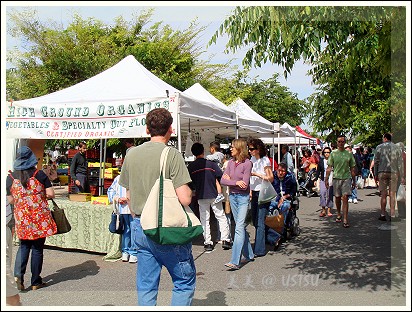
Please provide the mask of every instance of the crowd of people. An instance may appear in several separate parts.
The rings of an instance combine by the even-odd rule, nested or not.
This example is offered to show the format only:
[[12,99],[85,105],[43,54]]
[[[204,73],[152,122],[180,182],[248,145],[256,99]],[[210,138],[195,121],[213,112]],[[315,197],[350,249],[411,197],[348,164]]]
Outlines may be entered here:
[[[199,209],[199,217],[203,230],[203,241],[205,253],[211,252],[220,241],[224,250],[231,250],[224,265],[230,271],[241,269],[243,265],[267,254],[269,248],[276,251],[285,239],[285,223],[278,231],[264,224],[266,216],[275,212],[283,217],[284,222],[294,199],[299,193],[298,171],[315,170],[315,180],[319,188],[320,217],[332,217],[336,208],[336,221],[349,229],[349,203],[357,204],[356,187],[372,175],[379,187],[381,210],[379,220],[386,220],[386,201],[389,196],[390,220],[396,222],[395,209],[396,192],[400,183],[405,184],[405,163],[404,150],[391,142],[391,135],[387,132],[383,137],[383,143],[377,146],[373,159],[368,148],[359,148],[353,153],[344,136],[339,136],[335,145],[303,150],[303,157],[299,160],[300,168],[295,168],[295,162],[287,146],[282,146],[281,161],[273,171],[273,160],[268,157],[266,147],[260,139],[234,139],[230,145],[229,153],[221,153],[219,142],[211,142],[209,146],[210,155],[205,156],[205,146],[197,142],[190,147],[195,160],[187,165],[181,154],[175,148],[169,151],[165,173],[172,180],[177,197],[183,206],[193,206],[195,202]],[[139,218],[151,188],[159,174],[159,160],[163,149],[168,143],[173,132],[172,125],[173,119],[168,109],[158,108],[149,112],[146,117],[146,125],[150,140],[138,146],[129,145],[120,173],[108,190],[109,200],[119,206],[126,225],[122,240],[122,262],[138,263],[136,278],[138,305],[156,305],[160,277],[163,265],[169,271],[173,284],[171,305],[187,306],[191,304],[196,286],[196,269],[192,252],[192,243],[176,246],[158,244],[144,234]],[[36,169],[37,160],[30,148],[23,146],[18,151],[14,166],[6,180],[7,204],[13,204],[16,233],[20,241],[14,266],[13,278],[7,286],[8,303],[15,305],[21,304],[15,290],[23,290],[27,263],[31,252],[31,288],[35,290],[46,286],[41,277],[44,244],[47,236],[54,235],[57,230],[46,201],[55,196],[51,181],[44,172]],[[73,158],[71,173],[79,190],[86,189],[83,170],[85,146],[80,145],[79,153]],[[276,193],[270,201],[260,202],[259,197],[264,180],[271,183]],[[212,240],[210,221],[211,208],[218,224],[217,242]],[[249,209],[256,238],[251,242],[247,229]]]

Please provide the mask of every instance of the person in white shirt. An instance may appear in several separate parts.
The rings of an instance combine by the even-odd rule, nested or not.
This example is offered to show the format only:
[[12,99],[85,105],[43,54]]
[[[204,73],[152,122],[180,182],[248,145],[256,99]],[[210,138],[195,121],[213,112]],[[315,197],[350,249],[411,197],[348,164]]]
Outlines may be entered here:
[[266,149],[264,143],[259,139],[252,139],[248,141],[248,148],[251,156],[252,168],[250,179],[250,185],[251,207],[252,219],[256,234],[255,236],[254,253],[255,257],[264,256],[266,253],[266,247],[265,243],[266,239],[265,231],[265,218],[271,201],[261,204],[258,203],[259,193],[261,189],[262,180],[273,182],[273,172],[271,168],[271,164],[269,159],[266,155]]
[[122,262],[137,263],[137,252],[136,247],[134,243],[135,240],[132,236],[131,226],[130,225],[133,219],[130,211],[126,194],[126,188],[122,187],[119,183],[120,174],[113,181],[111,185],[107,191],[108,198],[110,203],[114,202],[118,204],[119,213],[123,219],[124,227],[124,231],[121,238],[122,242],[121,246],[122,252]]

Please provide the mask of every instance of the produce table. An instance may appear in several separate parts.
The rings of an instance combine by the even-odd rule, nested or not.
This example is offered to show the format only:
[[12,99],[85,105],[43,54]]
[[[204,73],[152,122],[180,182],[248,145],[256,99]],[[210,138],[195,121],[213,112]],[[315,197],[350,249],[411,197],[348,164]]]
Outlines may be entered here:
[[107,205],[92,204],[89,202],[77,202],[59,198],[54,200],[60,207],[64,209],[66,216],[70,223],[72,228],[70,232],[63,234],[58,234],[46,238],[46,245],[64,248],[77,249],[102,253],[106,253],[103,259],[107,261],[115,261],[121,258],[121,235],[110,233],[108,227],[111,218],[111,214],[113,209],[111,205]]

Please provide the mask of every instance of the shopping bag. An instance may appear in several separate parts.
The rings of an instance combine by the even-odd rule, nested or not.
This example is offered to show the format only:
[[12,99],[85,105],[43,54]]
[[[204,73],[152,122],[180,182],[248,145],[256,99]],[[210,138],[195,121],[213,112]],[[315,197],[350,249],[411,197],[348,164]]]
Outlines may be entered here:
[[401,202],[405,202],[406,200],[406,188],[404,184],[400,184],[397,192],[396,200]]
[[372,174],[373,173],[370,173],[367,179],[366,184],[367,182],[367,187],[370,188],[375,188],[377,186],[376,183],[376,182]]
[[65,214],[64,209],[60,208],[57,204],[52,198],[51,200],[53,204],[53,209],[51,210],[51,214],[57,227],[57,231],[56,234],[63,234],[68,232],[71,230],[71,226]]
[[266,203],[271,201],[271,200],[277,196],[277,193],[273,186],[269,181],[265,180],[263,180],[261,184],[261,188],[259,192],[258,200],[258,204]]
[[165,169],[167,157],[170,147],[165,147],[160,158],[160,175],[151,190],[142,212],[140,221],[144,234],[155,242],[162,245],[182,245],[190,242],[203,233],[203,229],[199,220],[190,208],[182,205],[179,201],[174,188],[172,180],[165,178]]
[[358,177],[356,184],[357,188],[359,189],[363,189],[364,187],[364,179],[362,177]]
[[284,214],[268,214],[265,218],[265,225],[279,233],[282,233],[284,225]]

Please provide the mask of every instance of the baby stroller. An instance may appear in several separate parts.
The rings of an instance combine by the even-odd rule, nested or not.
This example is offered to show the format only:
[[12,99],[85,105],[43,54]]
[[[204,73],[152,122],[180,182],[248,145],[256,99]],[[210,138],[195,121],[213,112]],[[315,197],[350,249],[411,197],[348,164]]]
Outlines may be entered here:
[[299,185],[299,192],[300,194],[308,197],[309,198],[312,196],[317,194],[314,190],[313,192],[315,176],[316,172],[316,168],[312,168],[307,174],[306,179],[302,182]]

